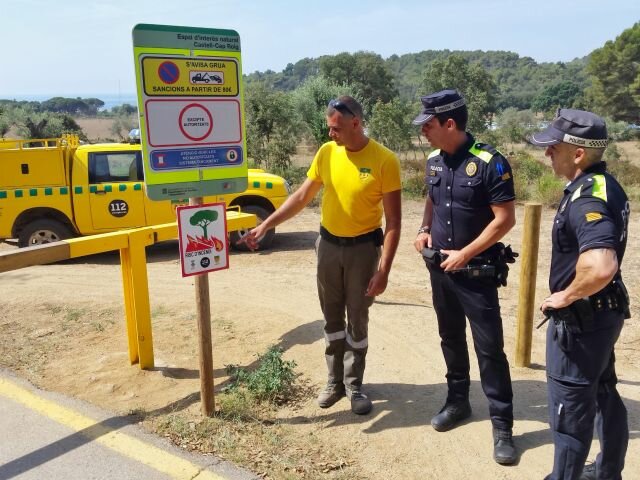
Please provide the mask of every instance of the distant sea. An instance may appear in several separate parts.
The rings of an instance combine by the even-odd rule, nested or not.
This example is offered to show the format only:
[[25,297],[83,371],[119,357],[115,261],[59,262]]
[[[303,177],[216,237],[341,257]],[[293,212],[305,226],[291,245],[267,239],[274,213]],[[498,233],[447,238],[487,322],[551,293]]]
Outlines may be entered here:
[[124,104],[137,105],[137,97],[135,93],[130,93],[112,94],[114,93],[78,94],[74,95],[70,94],[44,94],[6,95],[0,92],[0,99],[16,100],[20,101],[24,100],[29,101],[37,101],[42,102],[54,97],[77,98],[75,97],[86,98],[97,98],[106,103],[101,110],[109,110],[115,106],[119,106]]

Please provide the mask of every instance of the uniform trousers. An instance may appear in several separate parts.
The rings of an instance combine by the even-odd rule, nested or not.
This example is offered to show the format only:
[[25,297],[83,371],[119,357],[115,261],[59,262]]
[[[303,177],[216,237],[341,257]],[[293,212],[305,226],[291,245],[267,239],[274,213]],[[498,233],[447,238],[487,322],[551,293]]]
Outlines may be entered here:
[[351,245],[337,245],[319,237],[317,245],[318,264],[317,269],[317,280],[319,300],[325,321],[325,354],[328,370],[328,382],[336,385],[342,383],[350,390],[360,389],[363,381],[368,345],[368,311],[374,299],[365,295],[369,282],[377,270],[381,251],[373,240]]
[[471,279],[459,273],[445,273],[441,268],[429,266],[433,303],[437,317],[442,350],[447,368],[447,377],[448,390],[447,403],[454,403],[468,400],[470,384],[470,367],[468,349],[466,339],[466,316],[469,320],[474,346],[478,360],[482,388],[489,402],[489,411],[492,424],[495,428],[507,430],[513,427],[513,397],[509,366],[504,350],[503,331],[496,285],[494,280],[489,278]]
[[570,334],[572,339],[560,342],[556,324],[550,320],[547,333],[546,354],[549,414],[554,446],[554,462],[553,471],[546,480],[575,480],[580,478],[591,445],[595,422],[600,442],[601,451],[596,460],[597,480],[619,480],[623,469],[629,434],[626,409],[616,388],[616,381],[614,347],[623,326],[623,314],[616,311],[598,312],[592,329]]

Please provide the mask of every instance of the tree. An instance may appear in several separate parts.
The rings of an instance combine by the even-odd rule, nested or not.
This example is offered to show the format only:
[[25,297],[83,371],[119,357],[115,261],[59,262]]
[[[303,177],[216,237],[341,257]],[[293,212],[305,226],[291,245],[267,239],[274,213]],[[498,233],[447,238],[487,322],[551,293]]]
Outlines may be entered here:
[[0,106],[0,139],[4,138],[10,129],[12,124],[7,114],[7,108]]
[[115,115],[132,115],[137,113],[137,107],[133,105],[126,103],[121,105],[117,105],[111,108],[111,113]]
[[64,134],[77,134],[81,140],[87,140],[86,136],[79,125],[69,115],[46,112],[36,112],[28,108],[20,108],[13,111],[14,119],[13,123],[17,126],[19,135],[24,138],[30,139],[53,138],[57,138]]
[[89,115],[95,115],[97,114],[99,109],[103,107],[105,104],[105,102],[97,98],[87,98],[83,99],[84,103],[87,105],[88,109],[86,113]]
[[377,101],[387,103],[398,95],[393,75],[380,55],[370,52],[360,51],[352,54],[344,52],[334,56],[327,56],[320,59],[320,73],[334,83],[340,85],[352,85],[360,94],[365,112],[369,114]]
[[245,99],[245,109],[247,117],[247,144],[248,154],[258,166],[263,164],[267,168],[275,168],[281,170],[289,168],[291,164],[291,156],[295,153],[300,134],[300,124],[290,95],[274,90],[263,83],[252,83],[247,85]]
[[603,115],[609,116],[616,120],[621,120],[631,123],[637,123],[640,116],[640,21],[625,31],[613,41],[608,41],[603,47],[592,52],[587,67],[587,71],[592,77],[592,84],[587,91],[587,97],[595,111]]
[[399,99],[395,99],[387,103],[379,101],[374,105],[371,119],[368,123],[369,135],[390,149],[398,153],[405,151],[411,148],[411,135],[412,131],[409,127],[411,117],[413,113],[408,103]]
[[124,114],[120,114],[115,117],[110,128],[110,132],[117,137],[122,141],[127,140],[129,132],[133,129],[138,128],[138,118],[131,115]]
[[536,112],[550,112],[560,108],[569,108],[575,106],[576,101],[580,99],[582,95],[582,87],[571,81],[564,81],[546,86],[541,93],[536,96],[532,103],[532,110]]
[[317,76],[309,79],[301,86],[293,92],[293,99],[296,111],[298,112],[305,127],[316,148],[329,140],[325,115],[329,101],[342,95],[350,95],[356,97],[352,87],[348,85],[339,86],[323,76]]
[[515,143],[520,142],[529,134],[538,130],[535,116],[531,110],[520,110],[510,107],[500,113],[497,120],[498,130],[505,142]]
[[191,225],[201,227],[203,230],[203,238],[208,240],[207,226],[216,221],[218,217],[217,211],[213,210],[200,210],[190,217],[189,221]]
[[449,88],[456,88],[465,98],[469,113],[468,130],[474,133],[479,133],[485,130],[495,109],[495,104],[497,88],[490,74],[478,63],[471,64],[460,55],[452,55],[445,59],[438,59],[432,62],[424,73],[422,83],[424,91],[430,93]]

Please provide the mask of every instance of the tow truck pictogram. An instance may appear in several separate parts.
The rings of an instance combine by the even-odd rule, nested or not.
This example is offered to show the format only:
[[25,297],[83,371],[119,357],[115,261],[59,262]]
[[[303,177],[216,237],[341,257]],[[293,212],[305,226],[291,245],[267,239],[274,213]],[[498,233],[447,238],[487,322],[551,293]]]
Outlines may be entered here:
[[200,83],[207,83],[207,84],[211,82],[219,84],[223,84],[223,78],[219,75],[214,73],[208,72],[195,72],[191,71],[190,74],[190,79],[191,83],[195,84]]

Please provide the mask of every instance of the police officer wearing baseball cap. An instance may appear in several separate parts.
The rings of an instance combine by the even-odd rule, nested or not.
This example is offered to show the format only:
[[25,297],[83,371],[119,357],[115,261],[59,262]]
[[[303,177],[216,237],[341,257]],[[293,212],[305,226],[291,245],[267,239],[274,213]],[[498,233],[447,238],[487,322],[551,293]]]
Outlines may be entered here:
[[[553,472],[545,478],[552,480],[621,479],[629,434],[626,409],[616,388],[617,380],[614,363],[614,347],[629,312],[628,296],[622,280],[620,269],[627,241],[629,214],[629,201],[622,187],[608,172],[602,158],[608,142],[606,125],[602,118],[590,112],[570,109],[560,109],[558,115],[546,129],[529,137],[529,143],[545,148],[555,173],[569,180],[555,218],[552,233],[552,257],[549,283],[551,295],[544,300],[540,308],[549,319],[546,346],[546,361],[550,422],[555,448]],[[593,465],[584,466],[592,440],[595,420],[602,449]]]
[[420,253],[426,247],[440,252],[441,261],[427,263],[431,282],[433,303],[437,318],[442,349],[447,369],[448,393],[444,407],[430,421],[436,431],[449,431],[472,414],[469,401],[470,367],[465,330],[468,317],[478,359],[482,387],[489,401],[489,410],[493,428],[494,458],[500,464],[513,464],[518,458],[512,438],[513,415],[512,388],[508,362],[503,347],[503,333],[496,279],[469,275],[467,267],[477,258],[496,258],[500,248],[498,242],[515,224],[514,187],[511,168],[507,160],[492,146],[477,142],[466,130],[468,114],[464,99],[457,90],[448,89],[421,97],[422,111],[413,121],[435,149],[427,158],[426,181],[428,189],[422,224],[413,245]]

